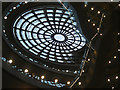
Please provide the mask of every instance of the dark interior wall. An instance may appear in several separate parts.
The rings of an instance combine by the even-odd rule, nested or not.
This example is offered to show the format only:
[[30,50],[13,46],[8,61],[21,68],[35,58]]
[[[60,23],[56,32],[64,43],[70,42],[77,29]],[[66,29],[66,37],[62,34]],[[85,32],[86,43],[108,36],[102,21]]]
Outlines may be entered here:
[[12,75],[3,69],[2,72],[2,86],[3,90],[5,88],[37,88],[27,83]]

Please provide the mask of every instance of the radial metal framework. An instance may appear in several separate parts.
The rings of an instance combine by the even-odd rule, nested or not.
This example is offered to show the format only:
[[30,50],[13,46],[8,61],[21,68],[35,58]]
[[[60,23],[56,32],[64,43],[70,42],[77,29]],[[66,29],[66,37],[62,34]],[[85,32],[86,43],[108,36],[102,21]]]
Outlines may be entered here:
[[[15,37],[22,46],[27,50],[35,55],[44,59],[61,63],[74,63],[74,61],[71,61],[70,58],[72,58],[72,52],[82,48],[85,45],[86,41],[82,34],[81,34],[79,29],[77,29],[77,24],[73,14],[72,10],[69,12],[63,8],[54,7],[51,7],[47,8],[38,8],[30,10],[20,15],[16,20],[13,26],[13,32]],[[71,13],[71,16],[68,15]],[[72,18],[72,22],[71,20]]]

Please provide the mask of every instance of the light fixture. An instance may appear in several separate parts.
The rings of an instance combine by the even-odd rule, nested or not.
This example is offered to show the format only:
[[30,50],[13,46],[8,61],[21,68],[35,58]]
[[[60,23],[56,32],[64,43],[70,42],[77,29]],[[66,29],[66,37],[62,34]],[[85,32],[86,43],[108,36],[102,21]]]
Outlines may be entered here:
[[114,56],[114,59],[116,59],[116,56]]
[[5,30],[2,31],[5,33]]
[[117,50],[120,51],[120,49]]
[[58,81],[58,79],[55,79],[55,83],[59,82]]
[[77,69],[76,71],[73,72],[76,73],[77,73]]
[[112,61],[109,61],[109,65],[111,62]]
[[41,79],[44,79],[46,77],[43,75],[42,74]]
[[107,79],[108,82],[110,82],[110,79]]
[[94,9],[95,8],[91,8],[92,12]]
[[113,0],[110,1],[113,2]]
[[100,33],[100,36],[102,36],[102,33]]
[[104,15],[104,19],[106,16],[107,15]]
[[83,69],[82,72],[85,72]]
[[28,3],[28,1],[25,1],[25,3]]
[[87,7],[87,4],[85,4],[84,7]]
[[100,14],[100,11],[96,12],[99,14]]
[[28,71],[28,69],[25,69],[24,72],[27,73]]
[[87,60],[90,61],[90,59]]
[[93,23],[93,26],[95,26],[95,23]]
[[9,64],[13,63],[13,60],[9,60],[8,63],[11,63]]
[[97,28],[98,32],[100,29],[101,28]]
[[81,82],[77,83],[80,85],[81,85]]
[[69,86],[70,82],[70,81],[68,81],[67,83]]
[[90,22],[90,19],[88,19],[88,22]]
[[118,79],[118,76],[114,77],[117,79]]
[[114,89],[114,87],[111,88]]
[[13,7],[13,9],[16,9],[16,7]]
[[7,19],[7,16],[5,16],[4,19]]
[[66,72],[69,72],[67,69]]
[[120,33],[117,34],[120,35]]
[[120,7],[120,4],[117,5]]

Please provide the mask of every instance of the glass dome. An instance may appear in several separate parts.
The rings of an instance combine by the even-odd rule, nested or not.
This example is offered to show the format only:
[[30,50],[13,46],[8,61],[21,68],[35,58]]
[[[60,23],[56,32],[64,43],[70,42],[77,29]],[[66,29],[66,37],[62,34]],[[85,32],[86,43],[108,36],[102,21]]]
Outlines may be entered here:
[[[68,57],[72,57],[72,52],[80,49],[85,45],[86,41],[82,34],[81,34],[79,29],[77,27],[77,23],[72,12],[72,9],[70,12],[65,10],[64,8],[60,8],[50,7],[48,8],[38,8],[30,10],[21,14],[15,21],[13,27],[13,32],[14,36],[17,40],[26,50],[34,55],[47,60],[57,62],[64,63],[72,63],[75,61],[71,61]],[[70,16],[71,14],[71,18]]]

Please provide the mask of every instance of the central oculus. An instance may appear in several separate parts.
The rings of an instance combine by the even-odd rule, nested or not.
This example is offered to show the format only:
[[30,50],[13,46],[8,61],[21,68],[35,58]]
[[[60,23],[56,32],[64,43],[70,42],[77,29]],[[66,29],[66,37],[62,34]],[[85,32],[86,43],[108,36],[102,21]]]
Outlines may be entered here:
[[55,34],[54,36],[55,40],[60,41],[64,41],[65,40],[65,36],[61,34]]

